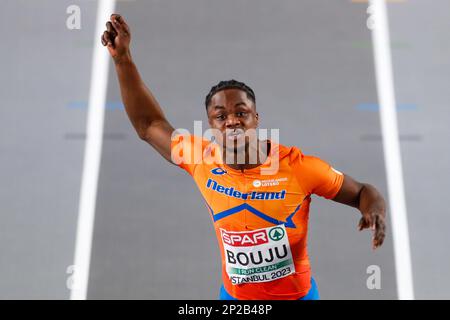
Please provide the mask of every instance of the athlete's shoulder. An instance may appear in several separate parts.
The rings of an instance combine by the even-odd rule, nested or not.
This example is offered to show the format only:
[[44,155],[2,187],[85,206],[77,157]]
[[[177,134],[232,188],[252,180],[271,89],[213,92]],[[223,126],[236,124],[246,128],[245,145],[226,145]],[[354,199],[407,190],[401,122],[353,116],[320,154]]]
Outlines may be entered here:
[[285,158],[288,157],[292,158],[293,157],[297,157],[299,152],[301,152],[299,148],[294,146],[289,146],[279,143],[272,141],[271,140],[270,153],[272,155],[278,154],[280,160]]
[[331,200],[336,195],[343,183],[344,175],[339,171],[335,169],[327,162],[316,156],[304,154],[300,148],[294,147],[291,150],[291,165],[293,168],[298,181],[302,188],[304,190],[309,194],[313,193]]
[[189,134],[177,134],[172,137],[171,150],[171,154],[172,162],[184,169],[190,174],[193,175],[195,168],[206,163],[210,163],[205,158],[216,157],[217,153],[212,142],[203,137]]
[[273,147],[279,152],[279,156],[280,160],[285,158],[289,158],[289,163],[292,164],[296,162],[301,162],[303,161],[303,157],[305,156],[300,148],[296,146],[291,146],[280,144],[274,144]]
[[310,154],[305,154],[300,147],[296,146],[285,146],[280,144],[280,154],[282,155],[289,156],[290,162],[290,163],[299,162],[297,163],[303,166],[308,165],[313,165],[323,160],[317,156]]

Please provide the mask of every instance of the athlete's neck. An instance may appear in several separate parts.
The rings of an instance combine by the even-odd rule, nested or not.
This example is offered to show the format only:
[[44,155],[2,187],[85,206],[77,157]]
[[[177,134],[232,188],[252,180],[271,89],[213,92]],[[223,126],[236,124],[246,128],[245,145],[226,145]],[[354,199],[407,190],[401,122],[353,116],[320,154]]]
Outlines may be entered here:
[[[225,162],[226,160],[226,165],[233,169],[242,171],[254,168],[259,166],[265,162],[267,158],[270,153],[271,145],[269,140],[263,140],[265,141],[258,140],[257,146],[246,143],[244,148],[241,150],[237,150],[223,149],[223,158]],[[231,152],[231,157],[229,154],[227,157],[227,152]],[[256,162],[255,159],[255,154],[256,156]]]

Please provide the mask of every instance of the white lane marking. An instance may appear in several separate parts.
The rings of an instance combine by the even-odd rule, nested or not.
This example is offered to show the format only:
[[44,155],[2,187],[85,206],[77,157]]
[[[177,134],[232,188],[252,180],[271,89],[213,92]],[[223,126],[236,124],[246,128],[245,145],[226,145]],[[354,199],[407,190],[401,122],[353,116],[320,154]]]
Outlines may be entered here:
[[404,187],[400,146],[395,105],[395,97],[391,55],[389,30],[386,5],[385,0],[371,0],[375,22],[374,28],[372,31],[372,37],[375,63],[376,79],[380,109],[380,117],[383,141],[384,157],[387,174],[387,179],[390,208],[389,214],[392,225],[395,263],[396,267],[397,290],[399,299],[404,300],[414,299],[414,294],[410,248],[407,214]]
[[78,220],[74,263],[75,267],[74,272],[74,281],[71,296],[71,300],[85,300],[87,296],[90,263],[96,202],[98,180],[101,158],[105,103],[106,99],[109,65],[109,55],[107,49],[102,46],[100,42],[100,38],[105,28],[105,24],[109,19],[115,8],[115,0],[100,0],[98,4],[94,42],[89,102],[87,120],[87,129],[81,187],[80,194]]

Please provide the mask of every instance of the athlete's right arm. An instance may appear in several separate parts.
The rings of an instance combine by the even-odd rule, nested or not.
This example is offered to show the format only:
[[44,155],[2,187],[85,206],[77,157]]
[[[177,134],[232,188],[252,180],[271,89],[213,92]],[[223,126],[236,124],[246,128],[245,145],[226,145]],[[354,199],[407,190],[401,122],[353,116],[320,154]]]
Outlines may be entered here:
[[112,14],[110,20],[106,24],[107,29],[103,34],[101,38],[102,44],[107,47],[110,54],[114,61],[120,87],[123,102],[129,118],[139,137],[151,145],[167,160],[171,163],[171,136],[174,129],[166,119],[162,110],[154,96],[144,83],[132,59],[130,51],[130,45],[131,35],[129,27],[123,18],[117,14]]

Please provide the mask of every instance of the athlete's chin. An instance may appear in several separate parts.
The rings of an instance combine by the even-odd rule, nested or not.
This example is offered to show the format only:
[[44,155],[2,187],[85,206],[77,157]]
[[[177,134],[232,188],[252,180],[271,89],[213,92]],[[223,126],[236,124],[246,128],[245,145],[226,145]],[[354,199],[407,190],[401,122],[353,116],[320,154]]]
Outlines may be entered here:
[[238,153],[245,151],[245,146],[246,146],[245,142],[240,142],[242,143],[236,142],[238,143],[227,143],[225,146],[225,148],[227,152]]

